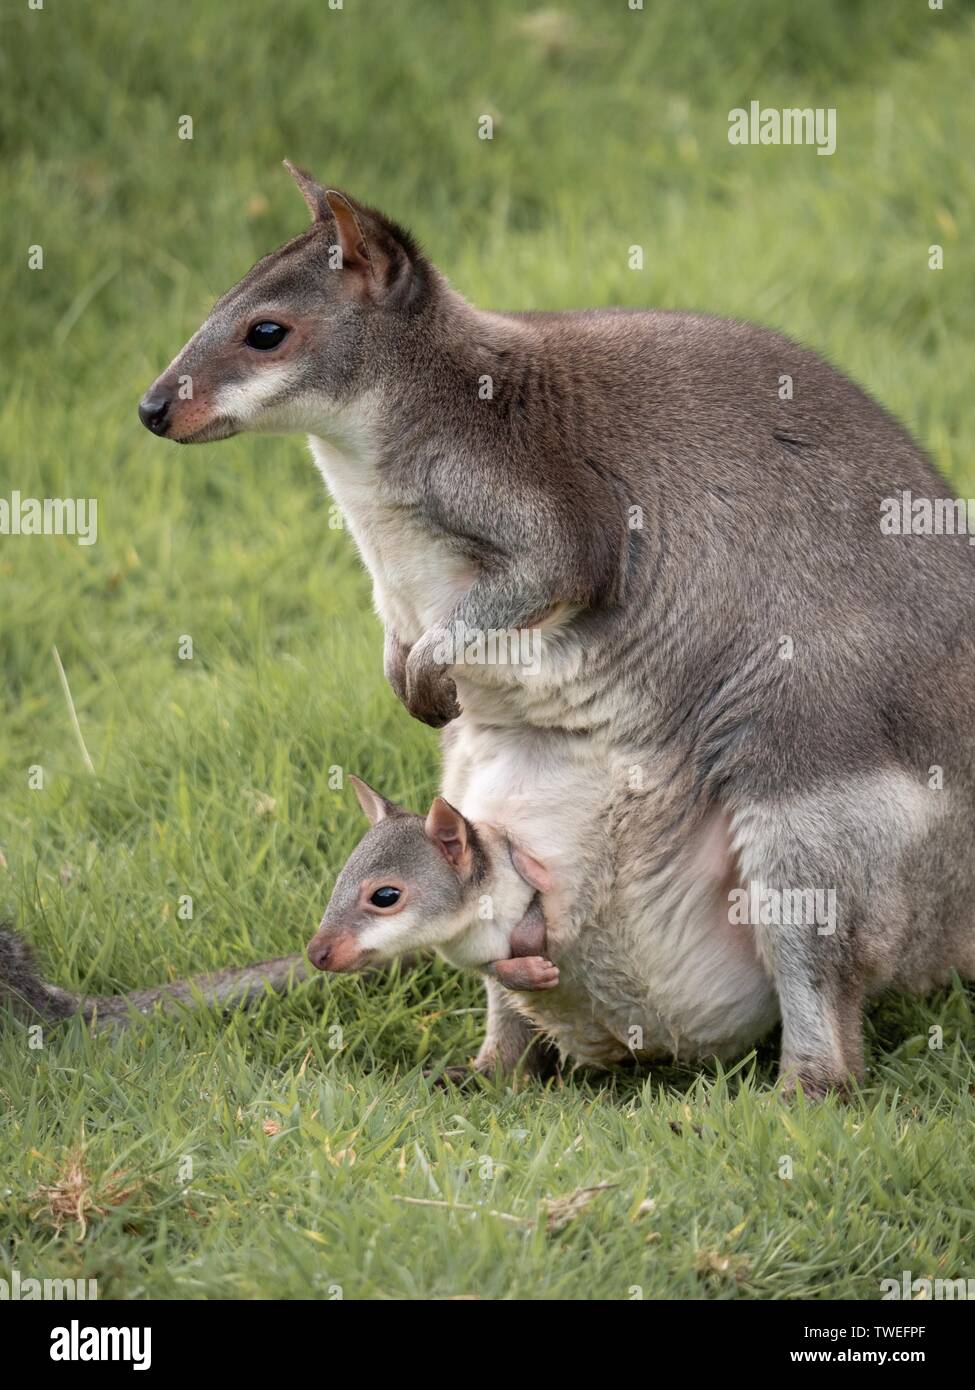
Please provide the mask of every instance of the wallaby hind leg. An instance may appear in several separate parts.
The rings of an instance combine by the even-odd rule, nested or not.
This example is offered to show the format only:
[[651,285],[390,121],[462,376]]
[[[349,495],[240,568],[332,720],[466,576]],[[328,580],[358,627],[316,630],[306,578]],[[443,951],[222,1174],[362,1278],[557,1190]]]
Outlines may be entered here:
[[774,946],[773,960],[782,1018],[780,1072],[786,1091],[794,1091],[798,1083],[807,1097],[821,1097],[831,1090],[843,1091],[864,1077],[862,1022],[864,992],[846,952],[809,938],[809,927],[785,927],[778,930],[791,933],[787,942],[780,937]]
[[518,1068],[526,1075],[541,1079],[553,1076],[559,1069],[559,1056],[557,1048],[540,1034],[537,1029],[514,1008],[505,988],[492,980],[487,980],[487,1032],[474,1064],[475,1068],[485,1072],[498,1070],[504,1075],[510,1075]]
[[560,1059],[556,1047],[544,1038],[512,1005],[507,990],[496,981],[489,979],[485,981],[487,993],[487,1032],[472,1066],[451,1066],[443,1074],[443,1080],[459,1083],[476,1074],[509,1077],[518,1072],[523,1076],[544,1080],[558,1074]]
[[761,920],[752,923],[758,949],[773,978],[779,998],[782,1026],[780,1070],[787,1086],[818,1096],[831,1089],[844,1089],[863,1076],[862,1014],[866,993],[892,978],[913,928],[903,867],[905,850],[921,842],[932,809],[921,790],[907,776],[892,774],[857,783],[847,778],[815,796],[767,804],[737,816],[733,834],[743,883],[751,885],[750,901],[761,903]]

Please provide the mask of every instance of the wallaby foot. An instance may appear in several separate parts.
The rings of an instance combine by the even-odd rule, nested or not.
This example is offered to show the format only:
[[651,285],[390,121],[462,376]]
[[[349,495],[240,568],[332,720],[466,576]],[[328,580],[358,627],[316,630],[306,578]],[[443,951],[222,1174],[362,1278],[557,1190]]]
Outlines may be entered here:
[[487,1073],[471,1065],[462,1064],[449,1066],[439,1071],[429,1070],[423,1072],[424,1078],[432,1082],[434,1086],[445,1088],[451,1086],[460,1088],[482,1076],[486,1077]]
[[[820,1010],[817,1030],[811,1030],[814,1047],[809,1046],[809,1033],[800,1041],[793,1026],[787,1035],[784,1026],[780,1070],[783,1095],[793,1097],[800,1085],[806,1099],[822,1099],[829,1093],[847,1097],[863,1079],[865,1072],[862,1036],[862,991],[848,982],[835,981],[832,991],[808,989],[808,1005],[817,1004]],[[794,988],[792,999],[795,1004],[796,992]]]
[[[865,797],[827,791],[804,799],[799,810],[770,803],[744,822],[738,850],[740,876],[769,895],[764,900],[780,908],[755,925],[756,947],[773,978],[781,1013],[780,1076],[784,1095],[793,1094],[799,1086],[807,1098],[848,1091],[864,1076],[863,1011],[866,989],[887,949],[883,943],[900,938],[908,927],[908,909],[896,886],[901,879],[897,854],[877,830],[872,802]],[[899,812],[894,806],[888,813],[895,826]]]
[[546,1081],[560,1075],[560,1060],[557,1048],[536,1033],[524,1053],[513,1066],[504,1066],[499,1058],[492,1056],[482,1058],[480,1054],[472,1063],[463,1065],[451,1065],[438,1072],[425,1072],[424,1075],[436,1085],[461,1087],[478,1078],[508,1080],[517,1077],[533,1080]]
[[497,980],[509,990],[522,991],[544,990],[556,987],[559,982],[559,968],[546,956],[546,922],[538,893],[536,892],[522,918],[511,931],[510,942],[511,957],[493,962],[488,968]]
[[794,1095],[799,1084],[805,1097],[820,1099],[830,1092],[846,1095],[865,1076],[862,1031],[863,987],[849,962],[842,943],[805,935],[806,950],[782,952],[778,981],[783,1023],[780,1068],[784,1095]]
[[784,1100],[790,1100],[797,1096],[799,1089],[807,1100],[821,1100],[831,1093],[842,1099],[850,1097],[861,1076],[848,1070],[834,1068],[824,1069],[820,1063],[780,1064],[780,1092]]

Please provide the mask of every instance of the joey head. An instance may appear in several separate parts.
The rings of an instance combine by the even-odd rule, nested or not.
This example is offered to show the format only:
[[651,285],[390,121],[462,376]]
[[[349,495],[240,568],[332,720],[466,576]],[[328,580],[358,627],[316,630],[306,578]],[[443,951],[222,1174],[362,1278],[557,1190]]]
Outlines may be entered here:
[[425,818],[397,806],[358,778],[349,778],[371,826],[340,872],[321,924],[308,946],[308,958],[317,969],[345,973],[425,947],[436,947],[453,965],[477,969],[514,991],[549,990],[558,985],[559,969],[545,956],[546,926],[538,891],[551,885],[543,867],[489,827],[474,827],[441,797],[436,798]]

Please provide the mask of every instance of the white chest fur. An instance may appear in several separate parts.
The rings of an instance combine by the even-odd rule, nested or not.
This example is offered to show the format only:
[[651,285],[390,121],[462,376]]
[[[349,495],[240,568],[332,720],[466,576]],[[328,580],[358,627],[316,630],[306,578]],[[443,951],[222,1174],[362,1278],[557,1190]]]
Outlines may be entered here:
[[486,726],[465,717],[458,721],[445,757],[444,795],[472,821],[497,827],[545,863],[556,883],[575,899],[591,859],[605,852],[601,840],[601,813],[609,798],[605,755],[592,738],[530,728]]
[[[451,669],[465,709],[477,709],[489,723],[570,727],[572,718],[563,696],[578,675],[582,652],[565,628],[572,611],[566,607],[531,631],[469,629],[454,619],[456,606],[478,577],[477,567],[424,525],[420,511],[389,495],[378,470],[375,437],[376,406],[366,398],[323,421],[321,432],[308,436],[312,455],[372,577],[374,606],[385,627],[410,646],[432,628],[441,628],[448,639],[444,647],[455,654]],[[582,719],[592,718],[591,703]]]
[[309,440],[313,458],[346,522],[372,578],[375,609],[383,622],[408,644],[416,641],[427,629],[448,615],[474,578],[472,567],[425,529],[412,512],[383,498],[366,410],[361,406],[354,418],[344,415],[328,438],[312,435]]

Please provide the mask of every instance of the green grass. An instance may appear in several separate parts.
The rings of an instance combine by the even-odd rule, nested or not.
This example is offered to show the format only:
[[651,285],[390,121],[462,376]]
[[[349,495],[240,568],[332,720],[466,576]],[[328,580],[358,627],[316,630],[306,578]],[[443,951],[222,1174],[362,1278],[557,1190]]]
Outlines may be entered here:
[[[180,453],[140,429],[134,405],[221,293],[260,254],[303,227],[305,212],[279,161],[286,155],[411,225],[461,292],[488,308],[665,304],[770,322],[827,353],[910,424],[964,495],[975,495],[969,330],[975,308],[973,8],[957,0],[938,15],[917,0],[723,3],[560,4],[541,19],[526,5],[347,2],[340,13],[315,0],[225,3],[47,0],[43,10],[10,12],[0,33],[5,388],[0,399],[0,495],[98,497],[99,543],[0,537],[0,850],[0,914],[17,923],[57,982],[105,992],[302,948],[362,823],[329,770],[355,771],[418,807],[437,786],[436,738],[407,717],[385,687],[367,581],[298,440],[245,439]],[[437,964],[381,982],[335,978],[245,1016],[153,1021],[119,1039],[50,1030],[37,1050],[18,1025],[0,1036],[0,1260],[26,1276],[97,1276],[103,1297],[287,1296],[552,1298],[877,1296],[881,1277],[973,1277],[971,997],[961,987],[926,1002],[891,1000],[872,1018],[870,1084],[852,1104],[784,1105],[774,1093],[774,1045],[729,1074],[706,1068],[567,1078],[560,1086],[435,1091],[421,1072],[474,1051],[483,1019],[477,985]],[[838,153],[728,146],[727,112],[755,97],[772,106],[836,106]],[[548,1231],[541,1200],[612,1182],[561,1231]],[[97,775],[85,771],[51,655],[58,645]],[[493,142],[475,138],[481,113],[497,118]],[[634,242],[647,252],[642,274],[626,267]],[[45,269],[27,270],[27,246],[40,243]],[[944,245],[945,270],[926,268],[933,242]],[[44,791],[28,790],[28,767],[44,767]],[[175,138],[182,114],[194,117],[194,140]],[[194,660],[177,659],[180,635],[193,635]],[[944,1049],[928,1049],[931,1026],[944,1028]],[[183,894],[194,898],[192,921],[176,915]],[[83,1226],[65,1211],[82,1194]]]

